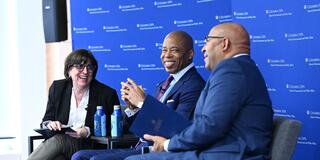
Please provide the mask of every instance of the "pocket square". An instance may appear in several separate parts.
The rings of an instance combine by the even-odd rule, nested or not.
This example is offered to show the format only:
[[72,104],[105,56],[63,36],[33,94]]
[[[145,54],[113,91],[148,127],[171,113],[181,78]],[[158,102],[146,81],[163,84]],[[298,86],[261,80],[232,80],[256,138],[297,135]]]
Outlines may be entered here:
[[172,99],[169,100],[168,99],[166,103],[171,103],[175,101]]

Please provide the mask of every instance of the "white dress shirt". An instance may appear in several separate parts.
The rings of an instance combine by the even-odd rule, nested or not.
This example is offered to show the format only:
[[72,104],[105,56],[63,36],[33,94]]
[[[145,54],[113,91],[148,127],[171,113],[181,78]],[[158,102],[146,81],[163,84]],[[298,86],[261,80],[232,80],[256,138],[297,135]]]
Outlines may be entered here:
[[89,127],[85,127],[85,126],[85,121],[87,112],[86,108],[88,107],[89,97],[89,89],[86,90],[80,102],[78,107],[77,108],[75,95],[74,93],[74,89],[72,89],[71,101],[70,105],[70,109],[68,122],[67,126],[73,126],[70,128],[74,129],[82,127],[83,127],[87,128],[86,129],[88,132],[87,138],[90,134],[90,130]]

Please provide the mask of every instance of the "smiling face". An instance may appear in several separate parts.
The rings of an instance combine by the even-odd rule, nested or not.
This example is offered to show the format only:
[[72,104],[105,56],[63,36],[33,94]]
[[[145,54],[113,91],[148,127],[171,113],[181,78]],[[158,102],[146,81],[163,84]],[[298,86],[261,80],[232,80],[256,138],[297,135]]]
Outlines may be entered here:
[[[219,35],[219,34],[214,27],[210,32],[208,36],[209,38],[206,39],[206,42],[202,49],[202,51],[204,55],[205,68],[209,70],[213,70],[218,63],[225,58],[225,56],[223,52],[223,44],[222,44],[224,39],[223,37]],[[214,37],[215,38],[210,38],[210,37]]]
[[246,54],[250,55],[250,42],[249,35],[245,28],[241,25],[237,23],[224,23],[216,26],[211,29],[209,33],[206,37],[206,42],[202,49],[202,51],[204,55],[205,67],[210,70],[214,70],[215,66],[221,61],[232,57],[238,54]]
[[65,61],[65,63],[64,74],[66,78],[71,78],[73,83],[73,87],[80,88],[84,88],[88,87],[93,79],[94,79],[98,69],[97,61],[96,60],[92,53],[88,50],[82,49],[77,49],[79,50],[75,50],[68,55]]
[[69,75],[71,78],[73,82],[73,86],[77,88],[85,88],[89,86],[93,78],[93,74],[94,68],[89,67],[92,66],[90,63],[85,64],[83,63],[79,64],[75,64],[71,67],[69,71]]
[[192,62],[194,51],[193,53],[192,44],[192,37],[191,40],[191,47],[190,44],[190,40],[186,38],[185,32],[173,32],[166,36],[166,37],[163,43],[162,52],[160,57],[163,65],[166,71],[171,74],[174,74],[178,72],[184,68]]

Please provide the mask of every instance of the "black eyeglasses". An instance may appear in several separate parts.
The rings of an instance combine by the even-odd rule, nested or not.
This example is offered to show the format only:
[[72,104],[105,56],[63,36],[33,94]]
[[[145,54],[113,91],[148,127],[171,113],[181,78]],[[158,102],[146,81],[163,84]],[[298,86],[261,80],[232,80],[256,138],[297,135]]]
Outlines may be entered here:
[[96,67],[94,65],[90,64],[73,64],[73,68],[74,66],[79,72],[83,71],[85,67],[87,67],[87,71],[89,72],[93,72],[94,71]]
[[205,43],[209,42],[211,39],[218,38],[224,38],[226,37],[218,36],[211,36],[207,35],[206,37],[205,35]]

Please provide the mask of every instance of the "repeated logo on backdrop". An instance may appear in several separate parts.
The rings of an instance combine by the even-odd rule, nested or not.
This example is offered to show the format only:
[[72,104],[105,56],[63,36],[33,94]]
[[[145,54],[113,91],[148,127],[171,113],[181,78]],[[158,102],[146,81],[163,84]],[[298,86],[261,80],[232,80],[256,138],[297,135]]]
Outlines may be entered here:
[[305,11],[309,13],[316,12],[320,12],[320,4],[318,1],[317,3],[309,4],[305,4],[303,7]]
[[312,58],[309,57],[305,58],[305,63],[309,66],[320,66],[320,57],[316,58]]
[[86,27],[73,27],[73,33],[79,34],[83,34],[94,33],[96,32],[92,29],[90,29]]
[[104,66],[107,70],[108,71],[127,71],[130,70],[126,67],[124,67],[119,64],[105,64]]
[[306,35],[306,34],[302,32],[297,32],[299,33],[284,33],[285,40],[286,39],[289,41],[297,41],[310,40],[314,39],[314,36],[310,35]]
[[219,23],[228,22],[232,21],[233,16],[229,14],[227,15],[217,15],[216,14],[215,19],[218,20]]
[[294,67],[294,64],[289,62],[286,61],[288,60],[282,59],[269,59],[268,57],[267,62],[268,63],[270,67]]
[[[125,81],[127,77],[131,77],[143,86],[152,94],[157,83],[166,78],[168,73],[166,73],[160,59],[163,40],[166,34],[175,30],[183,30],[188,32],[194,37],[195,51],[194,63],[196,67],[206,79],[209,74],[204,68],[204,64],[201,49],[204,44],[204,38],[212,26],[217,23],[231,21],[232,17],[230,7],[230,2],[225,3],[223,0],[205,0],[183,1],[178,0],[148,1],[131,1],[123,2],[111,1],[107,3],[102,3],[99,1],[89,1],[81,0],[76,3],[71,2],[72,28],[73,48],[86,48],[91,50],[97,58],[100,66],[98,71],[97,78],[107,84],[115,88],[119,88],[119,81]],[[214,8],[218,8],[215,13]]]
[[125,5],[119,5],[119,7],[118,7],[120,11],[125,12],[136,11],[140,10],[144,10],[144,7],[142,6],[138,6],[135,4],[127,4]]
[[132,1],[113,1],[103,2],[96,0],[89,1],[78,0],[71,2],[71,9],[72,39],[74,48],[86,48],[91,50],[98,60],[100,68],[96,78],[119,91],[120,82],[130,77],[143,86],[147,93],[152,94],[157,83],[165,79],[168,75],[162,65],[160,57],[164,36],[174,30],[185,30],[193,36],[195,52],[194,62],[196,67],[206,80],[210,72],[205,70],[201,49],[204,45],[204,38],[208,33],[210,28],[217,23],[229,22],[233,20],[242,24],[249,30],[251,43],[251,54],[266,79],[266,85],[272,100],[275,116],[280,116],[302,120],[303,127],[293,159],[306,159],[315,160],[319,153],[320,133],[320,109],[317,101],[320,97],[320,47],[319,43],[320,35],[320,0],[309,1],[305,0],[299,2],[288,0],[281,1],[271,0],[262,2],[251,0],[247,1],[225,0],[190,0],[186,1],[178,0]]
[[269,36],[265,34],[260,34],[262,35],[250,35],[251,42],[254,43],[268,43],[275,42],[275,39],[274,38],[270,38]]
[[307,116],[311,119],[320,119],[320,111],[307,110],[306,113]]
[[279,9],[269,9],[265,10],[266,15],[269,17],[280,17],[287,16],[291,16],[293,15],[292,12],[286,11],[286,10],[282,8],[277,8]]
[[111,52],[111,49],[109,48],[107,48],[103,45],[89,45],[87,49],[88,49],[93,52]]
[[144,51],[146,48],[138,46],[138,45],[133,43],[131,44],[120,44],[120,49],[124,52],[135,52],[136,54],[136,51]]
[[103,14],[110,13],[110,10],[107,10],[103,8],[99,7],[100,8],[87,8],[87,10],[86,10],[88,14]]
[[127,30],[128,29],[120,26],[115,25],[117,26],[103,26],[103,30],[106,32],[126,32]]
[[177,27],[183,27],[194,26],[203,25],[203,22],[199,22],[195,21],[192,19],[187,19],[183,20],[174,20],[173,22],[176,26]]
[[237,19],[256,19],[257,18],[255,14],[254,16],[253,14],[248,12],[248,11],[243,12],[242,10],[242,12],[238,11],[234,11],[233,14],[234,18]]
[[183,4],[180,2],[175,2],[171,0],[167,0],[169,1],[154,1],[154,6],[156,6],[158,8],[164,8],[173,7],[180,6]]
[[287,82],[286,86],[286,90],[287,88],[288,92],[303,93],[310,93],[308,92],[312,93],[316,92],[316,90],[306,86],[305,84],[288,84]]
[[274,116],[279,116],[291,118],[295,118],[295,115],[291,113],[286,109],[282,109],[284,108],[288,108],[286,107],[273,106],[274,114]]
[[163,26],[152,23],[147,23],[143,24],[138,24],[136,25],[139,30],[152,30],[163,29]]

